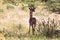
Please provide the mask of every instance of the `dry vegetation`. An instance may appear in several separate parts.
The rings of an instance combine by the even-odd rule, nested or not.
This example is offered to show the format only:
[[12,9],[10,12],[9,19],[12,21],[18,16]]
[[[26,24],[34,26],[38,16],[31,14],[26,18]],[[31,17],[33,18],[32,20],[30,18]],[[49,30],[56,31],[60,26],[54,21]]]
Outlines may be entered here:
[[[28,30],[29,25],[28,20],[29,22],[29,12],[28,5],[23,3],[19,3],[19,5],[17,6],[10,4],[11,3],[4,4],[2,0],[0,0],[0,40],[49,40],[47,39],[52,40],[60,40],[60,32],[56,32],[56,30],[60,31],[60,14],[57,14],[52,12],[47,9],[47,6],[45,6],[45,3],[41,3],[37,1],[35,4],[36,8],[36,9],[33,15],[34,15],[35,18],[36,16],[37,21],[37,25],[35,29],[35,35],[30,34],[29,36],[28,32],[29,28]],[[50,38],[48,38],[49,36]],[[39,5],[39,3],[40,3],[40,4]],[[51,37],[52,37],[53,38],[51,38]]]

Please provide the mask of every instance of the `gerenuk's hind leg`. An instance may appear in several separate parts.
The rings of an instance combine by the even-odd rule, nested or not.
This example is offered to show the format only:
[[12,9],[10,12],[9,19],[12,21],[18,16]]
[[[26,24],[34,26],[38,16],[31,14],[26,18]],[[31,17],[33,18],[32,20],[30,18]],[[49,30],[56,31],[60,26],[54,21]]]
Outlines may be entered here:
[[33,27],[34,35],[35,33],[35,29],[36,25],[34,23]]
[[32,33],[34,36],[34,26],[32,24]]
[[29,32],[28,32],[30,35],[30,28],[31,26],[29,24]]

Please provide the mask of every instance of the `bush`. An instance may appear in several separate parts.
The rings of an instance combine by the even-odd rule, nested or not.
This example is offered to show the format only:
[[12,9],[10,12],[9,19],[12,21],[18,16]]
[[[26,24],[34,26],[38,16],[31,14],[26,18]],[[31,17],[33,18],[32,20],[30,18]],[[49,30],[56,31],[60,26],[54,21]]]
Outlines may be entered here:
[[47,37],[51,37],[55,36],[55,29],[57,26],[58,28],[57,23],[54,19],[52,20],[51,21],[49,17],[48,20],[49,21],[46,21],[43,19],[42,23],[39,23],[37,31],[39,32],[37,33],[39,33],[46,36]]
[[15,5],[15,6],[19,5],[20,1],[21,0],[3,0],[4,5],[5,3],[9,3]]
[[21,26],[22,28],[21,24],[17,24],[19,25],[14,25],[14,27],[11,27],[14,29],[10,31],[5,29],[3,30],[4,36],[5,37],[20,37],[21,33],[20,30],[21,32]]
[[11,5],[7,5],[7,9],[14,9],[14,6]]
[[0,8],[0,12],[3,12],[3,9]]

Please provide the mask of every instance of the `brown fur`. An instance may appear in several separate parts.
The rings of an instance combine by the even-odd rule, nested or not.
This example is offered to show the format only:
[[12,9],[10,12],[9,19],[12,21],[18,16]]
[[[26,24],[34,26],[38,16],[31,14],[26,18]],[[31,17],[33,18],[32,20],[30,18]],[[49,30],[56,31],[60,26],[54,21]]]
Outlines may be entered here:
[[33,8],[29,8],[30,12],[30,16],[29,23],[29,34],[30,32],[30,25],[32,28],[32,33],[34,34],[36,23],[36,18],[33,17],[33,13],[35,10],[35,8],[31,9]]

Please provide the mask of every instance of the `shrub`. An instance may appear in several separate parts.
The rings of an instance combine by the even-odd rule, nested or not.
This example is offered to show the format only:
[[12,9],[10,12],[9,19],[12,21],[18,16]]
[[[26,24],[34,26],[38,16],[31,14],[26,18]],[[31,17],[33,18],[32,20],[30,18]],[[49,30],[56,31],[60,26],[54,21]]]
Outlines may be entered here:
[[8,4],[7,7],[7,9],[14,9],[14,6]]
[[39,23],[37,31],[39,32],[37,33],[39,33],[46,36],[47,37],[51,37],[55,36],[55,29],[57,26],[58,28],[57,23],[54,19],[52,20],[51,21],[49,17],[47,22],[46,20],[45,22],[45,19],[43,19],[42,23],[43,24]]
[[0,12],[3,12],[3,9],[0,8]]

